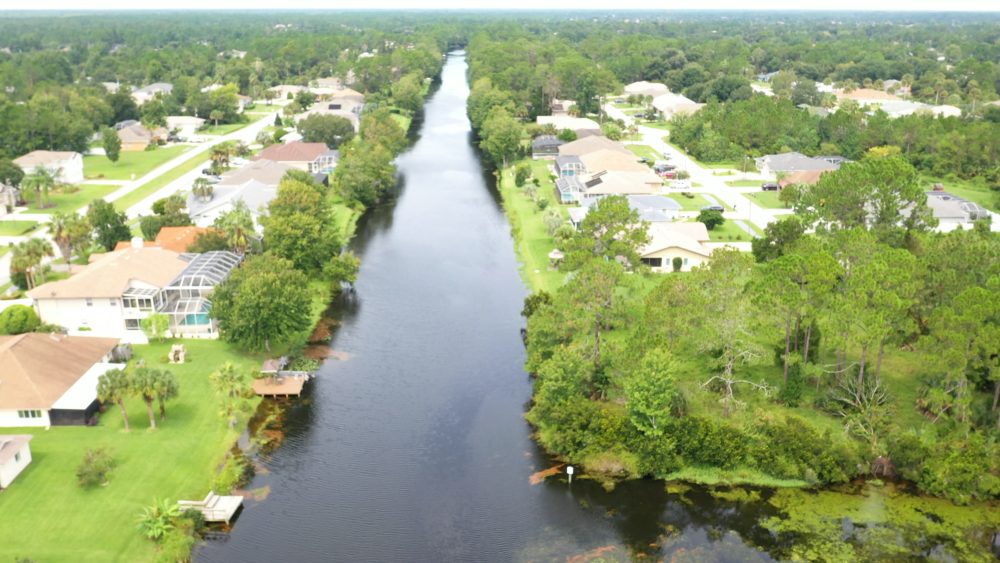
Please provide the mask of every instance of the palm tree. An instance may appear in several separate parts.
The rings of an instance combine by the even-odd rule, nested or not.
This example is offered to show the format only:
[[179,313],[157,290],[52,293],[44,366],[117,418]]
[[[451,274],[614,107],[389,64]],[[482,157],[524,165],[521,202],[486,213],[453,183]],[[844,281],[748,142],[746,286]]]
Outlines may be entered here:
[[37,274],[44,258],[54,256],[53,250],[51,245],[47,240],[39,238],[33,238],[21,242],[12,250],[10,269],[12,273],[24,273],[28,290],[34,288],[37,284]]
[[165,401],[176,397],[179,393],[179,382],[176,376],[171,372],[167,370],[154,370],[155,376],[154,384],[155,394],[158,402],[161,420],[165,420],[166,416],[165,409]]
[[[48,207],[49,203],[49,193],[56,183],[56,177],[59,171],[52,171],[45,168],[37,168],[33,173],[24,178],[22,182],[22,188],[34,196],[39,207]],[[40,198],[37,197],[41,194]]]
[[55,243],[58,247],[66,263],[69,264],[74,247],[78,245],[89,237],[90,233],[89,224],[85,218],[71,212],[56,212],[51,217],[49,229]]
[[152,505],[143,509],[142,513],[138,516],[138,529],[149,539],[158,541],[162,538],[175,527],[174,522],[180,515],[180,509],[176,503],[172,503],[165,499],[161,500],[155,500]]
[[194,182],[192,188],[192,193],[194,197],[201,201],[210,201],[214,195],[214,187],[206,177],[199,177]]
[[145,367],[139,367],[134,372],[132,376],[132,383],[131,387],[134,393],[138,395],[146,405],[150,425],[150,429],[156,429],[156,425],[153,407],[153,403],[157,396],[157,377],[156,370]]
[[111,402],[116,404],[121,410],[124,426],[126,432],[130,431],[128,417],[124,403],[124,399],[132,393],[130,378],[122,369],[112,369],[100,376],[98,380],[97,391],[98,399],[104,403]]
[[223,415],[230,418],[230,427],[235,426],[236,420],[235,415],[239,401],[249,390],[248,380],[246,372],[242,371],[230,362],[226,362],[223,366],[209,375],[209,380],[215,392],[223,398]]
[[245,254],[255,230],[253,216],[243,200],[237,200],[232,209],[218,217],[213,225],[224,234],[230,248],[242,255]]

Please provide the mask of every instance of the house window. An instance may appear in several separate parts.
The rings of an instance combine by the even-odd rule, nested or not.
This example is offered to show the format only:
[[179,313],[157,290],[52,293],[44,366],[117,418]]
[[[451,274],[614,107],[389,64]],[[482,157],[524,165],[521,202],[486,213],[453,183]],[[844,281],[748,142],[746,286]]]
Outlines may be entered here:
[[14,459],[15,463],[18,463],[20,460],[20,452],[18,452],[14,454]]
[[37,418],[41,418],[41,410],[18,410],[17,412],[19,418],[28,419]]
[[684,266],[688,266],[689,262],[689,260],[686,256],[684,259],[683,257],[683,264]]
[[86,299],[85,300],[86,306],[90,307],[93,306],[93,300],[89,298],[88,298]]
[[642,263],[654,268],[658,268],[662,267],[662,257],[657,257],[655,258],[641,258]]
[[138,319],[125,319],[125,326],[126,330],[141,330],[140,320]]
[[117,305],[117,300],[113,298],[111,299],[109,299],[109,305],[112,307],[116,307]]

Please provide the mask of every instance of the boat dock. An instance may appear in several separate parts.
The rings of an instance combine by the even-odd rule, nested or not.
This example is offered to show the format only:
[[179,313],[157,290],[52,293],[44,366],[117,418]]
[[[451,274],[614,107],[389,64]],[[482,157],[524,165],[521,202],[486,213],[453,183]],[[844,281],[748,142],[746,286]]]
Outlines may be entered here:
[[203,501],[191,501],[179,500],[178,504],[181,510],[195,509],[201,512],[206,522],[218,522],[229,523],[234,515],[242,505],[243,500],[243,496],[224,496],[215,494],[214,491],[210,491]]

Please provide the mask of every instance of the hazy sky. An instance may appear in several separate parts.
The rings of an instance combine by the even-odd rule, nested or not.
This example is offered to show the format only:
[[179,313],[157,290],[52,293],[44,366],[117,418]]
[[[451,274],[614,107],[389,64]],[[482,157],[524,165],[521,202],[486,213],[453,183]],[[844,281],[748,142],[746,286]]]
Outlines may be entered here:
[[161,9],[324,9],[335,10],[342,7],[370,9],[396,9],[403,8],[442,9],[493,8],[516,9],[747,9],[814,10],[951,11],[1000,11],[1000,3],[996,0],[814,0],[810,2],[799,0],[694,0],[620,0],[611,2],[594,0],[472,0],[368,0],[359,3],[355,2],[323,0],[276,0],[272,1],[242,0],[147,0],[139,2],[132,0],[33,0],[29,2],[16,2],[12,0],[0,0],[0,9]]

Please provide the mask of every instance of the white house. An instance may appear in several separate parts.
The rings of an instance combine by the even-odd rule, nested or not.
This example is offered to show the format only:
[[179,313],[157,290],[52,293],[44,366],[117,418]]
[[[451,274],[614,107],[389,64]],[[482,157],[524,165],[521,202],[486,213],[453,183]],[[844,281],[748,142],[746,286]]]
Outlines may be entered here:
[[168,116],[166,119],[166,128],[170,131],[176,131],[179,136],[183,138],[188,138],[194,136],[197,130],[205,124],[205,119],[192,116]]
[[0,381],[0,427],[49,427],[55,425],[83,425],[91,421],[99,408],[96,390],[99,377],[109,370],[122,365],[110,363],[119,339],[35,333],[0,337],[0,364],[4,367]]
[[656,97],[671,92],[665,84],[645,81],[638,81],[624,86],[624,92],[625,96],[638,95]]
[[158,95],[168,96],[172,93],[173,87],[171,83],[157,82],[141,88],[137,89],[132,92],[132,96],[137,105],[142,105],[153,99]]
[[696,112],[702,108],[705,104],[697,103],[682,95],[673,93],[666,93],[655,97],[652,102],[653,107],[667,119],[669,119],[676,115],[688,115]]
[[0,435],[0,489],[8,488],[13,481],[32,461],[29,443],[34,436],[28,435]]
[[651,240],[639,250],[641,259],[653,272],[664,273],[674,271],[674,260],[678,259],[679,271],[687,272],[709,260],[712,250],[703,244],[709,240],[707,228],[702,222],[658,222],[649,224],[648,233]]
[[35,308],[44,322],[66,328],[70,333],[122,338],[135,342],[144,342],[145,338],[140,325],[141,321],[162,306],[161,290],[183,271],[189,263],[177,253],[160,247],[138,247],[133,247],[100,255],[81,271],[67,279],[46,283],[27,292],[35,302]]
[[19,157],[13,161],[17,165],[28,175],[42,169],[47,170],[53,174],[57,182],[71,184],[77,184],[83,182],[84,178],[83,163],[83,158],[80,153],[67,151],[56,151],[36,150]]

